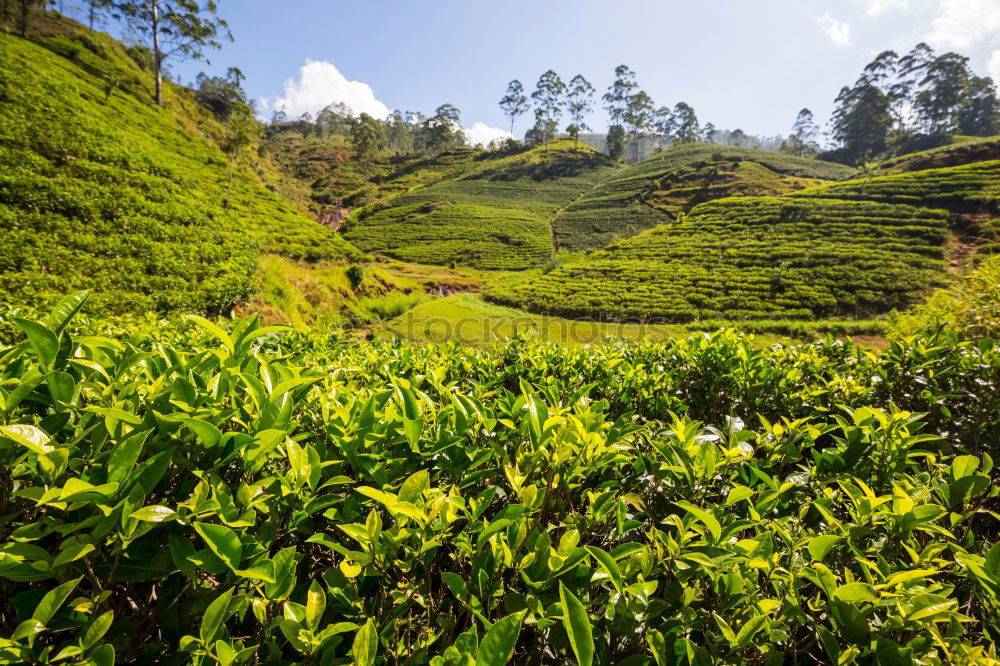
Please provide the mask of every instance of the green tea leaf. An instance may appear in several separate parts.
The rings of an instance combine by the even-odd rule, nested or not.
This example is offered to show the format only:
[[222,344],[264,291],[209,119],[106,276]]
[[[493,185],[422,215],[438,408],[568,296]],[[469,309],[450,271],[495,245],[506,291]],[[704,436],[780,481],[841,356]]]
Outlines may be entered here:
[[521,611],[507,616],[494,623],[487,632],[480,645],[476,655],[476,666],[502,666],[508,662],[512,656],[521,627],[525,611]]
[[215,638],[222,624],[228,616],[229,605],[234,593],[235,588],[229,588],[213,601],[208,607],[203,616],[199,634],[202,641],[205,645],[209,645]]
[[43,367],[51,368],[55,362],[59,351],[59,342],[57,336],[48,328],[40,323],[18,318],[10,319],[25,333],[31,346]]
[[355,636],[352,647],[352,655],[357,666],[373,666],[377,652],[378,640],[377,630],[372,619],[370,617],[367,622],[360,629]]
[[0,426],[0,438],[5,438],[10,440],[27,448],[37,454],[45,454],[54,450],[54,447],[49,445],[50,437],[43,431],[35,426],[15,424],[16,425]]
[[580,666],[591,666],[593,662],[594,646],[591,622],[584,605],[560,582],[559,590],[563,613],[563,623],[569,637],[571,646]]
[[232,530],[222,525],[203,523],[195,523],[194,528],[202,537],[214,554],[220,558],[228,567],[234,571],[238,569],[242,558],[242,546],[238,535]]
[[818,561],[823,561],[832,548],[842,537],[835,535],[821,535],[811,538],[808,544],[808,550],[813,560]]

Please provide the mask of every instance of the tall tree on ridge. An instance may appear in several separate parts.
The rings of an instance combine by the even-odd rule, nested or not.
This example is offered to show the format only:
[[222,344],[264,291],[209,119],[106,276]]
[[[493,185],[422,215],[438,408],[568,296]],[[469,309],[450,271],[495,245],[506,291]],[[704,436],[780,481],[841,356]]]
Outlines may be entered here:
[[678,141],[687,143],[698,141],[701,137],[701,129],[695,111],[691,106],[684,102],[680,102],[675,105],[672,113],[673,121],[675,128],[674,132]]
[[640,140],[650,127],[654,117],[654,109],[652,99],[645,91],[641,90],[630,96],[624,120],[632,132],[633,152],[633,164],[638,163],[639,159],[639,146]]
[[514,130],[514,125],[516,118],[523,114],[530,108],[527,97],[524,93],[524,89],[519,80],[515,79],[509,83],[505,96],[500,100],[499,105],[505,116],[509,117],[511,121],[511,133],[513,136]]
[[372,159],[384,145],[385,141],[384,131],[381,123],[367,113],[362,113],[352,127],[350,136],[352,147],[363,166],[363,182],[368,183],[369,166]]
[[196,0],[121,0],[116,5],[126,26],[137,38],[148,46],[152,52],[155,80],[155,101],[158,106],[162,106],[162,79],[164,62],[172,58],[204,59],[206,48],[220,48],[219,38],[233,40],[226,21],[216,17],[217,7],[215,0],[200,1]]
[[795,153],[800,156],[812,151],[811,147],[819,131],[819,128],[814,119],[814,115],[809,108],[802,108],[799,112],[792,127],[792,135],[791,139]]
[[550,69],[541,76],[536,85],[536,90],[532,93],[531,98],[535,105],[536,128],[541,131],[543,140],[547,149],[548,142],[556,132],[563,110],[564,98],[566,87],[556,72]]
[[595,91],[593,86],[579,73],[570,82],[567,95],[568,109],[572,122],[567,130],[577,143],[579,131],[586,131],[590,129],[584,122],[585,115],[593,109],[593,96]]
[[656,133],[658,145],[661,146],[672,138],[675,126],[673,114],[671,110],[668,106],[660,106],[654,113],[654,117],[653,126]]

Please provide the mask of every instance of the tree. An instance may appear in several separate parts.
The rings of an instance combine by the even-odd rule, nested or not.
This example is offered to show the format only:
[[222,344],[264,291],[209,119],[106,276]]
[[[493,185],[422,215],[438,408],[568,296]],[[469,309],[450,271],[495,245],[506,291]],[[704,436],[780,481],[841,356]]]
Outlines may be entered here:
[[48,0],[18,0],[19,12],[18,30],[20,37],[26,37],[30,15],[36,9],[45,9],[49,4]]
[[606,137],[607,151],[609,157],[614,160],[620,160],[624,154],[625,144],[625,129],[620,125],[614,125],[610,127]]
[[1000,133],[1000,101],[997,97],[997,89],[992,79],[987,77],[972,77],[967,84],[963,102],[958,110],[956,120],[957,130],[960,134],[976,136],[992,136]]
[[397,155],[406,151],[412,146],[412,138],[409,126],[402,112],[398,110],[394,110],[387,120],[388,128],[389,142],[394,151]]
[[262,128],[254,116],[252,106],[241,103],[229,113],[226,134],[220,145],[229,158],[229,165],[227,189],[227,194],[225,204],[226,209],[230,206],[234,168],[240,156],[256,141],[260,139],[262,132]]
[[633,152],[633,163],[639,163],[639,143],[641,138],[648,130],[653,122],[654,114],[654,109],[652,100],[646,92],[641,90],[630,97],[624,120],[632,132]]
[[813,113],[807,108],[803,108],[799,112],[792,127],[792,135],[790,139],[793,152],[800,156],[810,153],[815,153],[815,139],[819,130],[818,126],[815,122]]
[[536,85],[536,90],[532,93],[531,98],[535,105],[536,128],[542,132],[542,137],[547,149],[548,141],[554,136],[563,112],[564,96],[567,88],[556,72],[550,69],[541,76]]
[[658,145],[661,146],[672,138],[674,131],[674,121],[673,114],[670,108],[666,106],[660,106],[654,113],[653,127],[656,134]]
[[217,6],[214,0],[199,1],[195,0],[121,0],[117,5],[126,28],[152,50],[155,79],[155,101],[158,106],[162,106],[162,84],[164,63],[171,58],[203,60],[205,48],[220,48],[219,38],[233,39],[225,21],[216,17]]
[[462,145],[464,141],[464,135],[461,131],[460,111],[451,104],[445,104],[435,109],[435,115],[430,118],[424,120],[422,124],[423,142],[432,154],[438,154],[453,145]]
[[350,139],[356,156],[362,164],[363,170],[363,179],[366,184],[368,180],[369,165],[372,159],[385,144],[385,136],[383,127],[376,119],[366,113],[361,113],[351,130]]
[[890,112],[891,104],[889,97],[863,77],[852,88],[844,87],[837,98],[832,120],[832,137],[843,146],[844,156],[847,161],[856,164],[864,163],[885,149],[889,132],[892,126],[893,120]]
[[968,58],[955,53],[946,53],[932,60],[923,71],[923,76],[919,82],[921,89],[914,97],[914,109],[926,131],[933,133],[954,131],[957,127],[958,112],[963,103],[966,90],[972,77],[968,64]]
[[100,23],[102,13],[112,8],[114,4],[114,0],[87,0],[87,8],[88,24],[90,29],[94,29],[94,25]]
[[708,122],[703,128],[704,140],[709,143],[715,143],[714,136],[718,130],[712,122]]
[[681,142],[694,142],[700,140],[701,136],[701,129],[695,111],[691,106],[684,102],[680,102],[676,104],[672,113],[675,129],[674,131],[676,139]]
[[605,109],[609,115],[610,123],[612,127],[621,125],[628,110],[629,101],[638,87],[635,73],[625,65],[619,65],[615,70],[615,79],[602,98],[605,103]]
[[579,73],[570,82],[567,94],[568,109],[572,122],[567,131],[573,139],[576,145],[580,131],[587,131],[591,129],[584,123],[584,117],[593,110],[593,97],[595,90],[591,84]]
[[510,118],[511,122],[511,134],[514,134],[514,123],[517,117],[523,114],[530,108],[527,97],[524,93],[524,89],[519,80],[515,79],[510,82],[507,89],[506,95],[500,100],[499,105],[506,116]]
[[729,133],[729,145],[735,145],[738,147],[742,147],[746,141],[747,137],[743,130],[739,129],[735,129]]
[[198,102],[212,111],[217,118],[224,121],[239,107],[247,103],[244,91],[240,88],[241,72],[234,76],[233,71],[240,72],[235,68],[230,68],[230,74],[227,78],[217,77],[210,77],[203,72],[197,75],[195,97]]

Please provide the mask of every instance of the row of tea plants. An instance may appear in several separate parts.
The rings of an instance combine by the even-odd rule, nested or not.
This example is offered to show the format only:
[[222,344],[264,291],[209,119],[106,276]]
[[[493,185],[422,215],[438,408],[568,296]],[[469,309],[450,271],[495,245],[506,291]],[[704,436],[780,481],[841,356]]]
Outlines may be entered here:
[[88,320],[77,316],[87,295],[78,293],[41,320],[10,311],[0,315],[0,516],[0,662],[43,664],[181,663],[456,664],[894,664],[997,663],[995,643],[1000,637],[1000,557],[996,444],[1000,429],[1000,347],[937,330],[894,344],[880,355],[832,338],[807,345],[761,349],[750,339],[725,331],[674,341],[561,348],[519,338],[482,350],[308,336],[247,318],[223,323],[192,316],[182,324]]

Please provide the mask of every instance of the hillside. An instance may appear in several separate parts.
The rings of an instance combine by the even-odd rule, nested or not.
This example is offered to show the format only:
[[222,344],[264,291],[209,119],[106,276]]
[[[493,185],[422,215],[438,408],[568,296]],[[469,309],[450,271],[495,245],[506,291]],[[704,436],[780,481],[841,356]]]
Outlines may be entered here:
[[866,316],[912,303],[921,292],[941,281],[946,227],[946,213],[908,206],[823,199],[810,200],[786,197],[729,198],[699,205],[676,223],[663,225],[631,238],[620,240],[599,251],[544,275],[488,290],[489,299],[535,312],[604,319],[681,322],[699,319],[802,319],[833,316]]
[[0,33],[0,294],[13,301],[34,303],[82,287],[94,288],[94,304],[112,311],[196,311],[225,312],[256,290],[257,258],[263,251],[306,262],[358,260],[362,254],[264,186],[267,163],[237,169],[231,203],[224,205],[228,161],[216,143],[225,130],[212,115],[196,104],[190,90],[170,85],[166,108],[158,109],[152,104],[150,78],[117,41],[62,18],[45,25],[46,36],[34,36],[31,41]]
[[509,156],[482,155],[482,159],[474,159],[464,171],[433,184],[417,187],[378,206],[355,215],[344,229],[344,236],[364,251],[381,253],[397,259],[434,264],[455,264],[487,269],[524,269],[542,264],[554,251],[550,217],[590,188],[613,168],[603,156],[584,145],[577,147],[570,141],[557,141],[546,147],[540,146]]
[[846,166],[771,152],[710,144],[679,144],[633,166],[610,173],[591,190],[560,212],[553,221],[560,248],[579,250],[601,247],[617,238],[630,236],[674,218],[677,214],[705,201],[731,196],[756,196],[777,195],[814,185],[822,179],[848,178],[855,171]]

